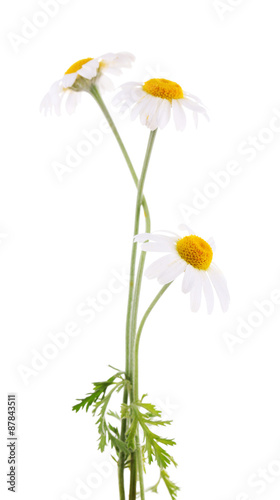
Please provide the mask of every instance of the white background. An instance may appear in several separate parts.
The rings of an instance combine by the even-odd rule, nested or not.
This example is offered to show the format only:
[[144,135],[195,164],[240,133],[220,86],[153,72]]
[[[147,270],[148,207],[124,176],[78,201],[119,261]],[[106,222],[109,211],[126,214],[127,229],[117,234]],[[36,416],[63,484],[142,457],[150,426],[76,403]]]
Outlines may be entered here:
[[[197,131],[189,113],[187,130],[176,133],[173,123],[158,133],[145,189],[151,212],[153,229],[176,230],[179,223],[189,223],[201,237],[214,236],[217,246],[216,261],[227,277],[231,296],[230,312],[223,314],[216,302],[214,315],[207,316],[204,305],[197,314],[190,313],[189,298],[180,292],[181,277],[173,284],[150,317],[142,339],[140,364],[141,392],[149,392],[149,400],[162,407],[164,415],[175,422],[163,433],[179,442],[173,453],[180,467],[169,472],[181,488],[178,499],[237,500],[278,500],[280,491],[279,304],[266,303],[269,315],[258,313],[256,302],[271,300],[272,291],[280,291],[279,236],[279,163],[280,141],[279,2],[275,0],[226,0],[218,6],[211,0],[117,2],[63,1],[53,16],[40,17],[43,2],[15,0],[5,5],[2,34],[4,50],[2,55],[1,100],[2,135],[0,197],[1,392],[0,409],[2,498],[10,497],[5,481],[7,470],[7,392],[18,393],[18,498],[32,500],[117,499],[117,479],[108,450],[103,456],[97,451],[97,434],[91,413],[74,414],[70,409],[75,400],[91,390],[91,382],[111,376],[108,364],[124,368],[124,329],[127,289],[123,284],[88,324],[78,311],[88,297],[100,298],[116,273],[125,273],[128,268],[136,193],[113,135],[99,126],[103,118],[94,101],[86,94],[74,115],[46,118],[39,114],[39,104],[47,89],[78,59],[124,50],[134,53],[137,59],[132,69],[115,79],[115,84],[164,76],[179,83],[185,90],[197,94],[208,107],[211,123],[201,120]],[[105,97],[139,173],[149,133],[139,122],[119,118],[108,93]],[[68,148],[78,149],[86,131],[99,130],[99,143],[59,180],[54,169],[55,161],[65,164]],[[51,333],[63,332],[70,322],[76,323],[76,335],[36,372],[33,358],[47,351]],[[237,174],[228,176],[225,187],[213,186],[212,174],[226,169],[234,160]],[[158,283],[144,280],[141,313],[158,290]],[[26,23],[44,23],[26,38],[22,38]],[[81,494],[76,486],[91,480],[98,482]],[[153,468],[145,484],[150,485],[157,475]],[[240,322],[247,322],[246,332],[240,337]],[[21,367],[34,371],[24,378]],[[161,486],[160,499],[169,498]],[[248,141],[255,143],[248,152]]]

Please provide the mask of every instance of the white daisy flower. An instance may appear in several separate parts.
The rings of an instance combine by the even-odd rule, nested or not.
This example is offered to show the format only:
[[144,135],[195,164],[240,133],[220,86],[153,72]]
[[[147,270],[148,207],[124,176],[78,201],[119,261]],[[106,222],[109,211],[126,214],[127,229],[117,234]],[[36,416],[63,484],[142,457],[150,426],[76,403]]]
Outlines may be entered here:
[[182,291],[186,293],[190,292],[190,302],[191,310],[195,313],[200,307],[203,292],[207,306],[207,310],[210,315],[213,310],[214,304],[214,289],[218,297],[223,312],[227,311],[230,299],[226,281],[222,273],[216,265],[212,261],[215,246],[212,239],[206,241],[196,235],[192,234],[182,237],[174,233],[165,234],[144,233],[136,236],[133,241],[142,243],[142,250],[148,252],[163,252],[167,254],[157,260],[147,268],[145,275],[150,279],[157,278],[158,282],[163,285],[170,283],[181,274],[183,274]]
[[169,122],[172,110],[175,125],[177,130],[184,130],[186,123],[186,117],[184,107],[192,111],[196,126],[198,122],[198,114],[201,113],[208,119],[206,109],[199,98],[182,90],[181,86],[174,82],[163,78],[152,78],[144,83],[130,82],[121,86],[121,91],[117,94],[113,100],[113,104],[121,107],[121,111],[125,111],[127,108],[131,108],[131,119],[134,120],[138,115],[142,124],[153,130],[159,128],[163,129]]
[[120,75],[122,68],[126,68],[130,67],[135,58],[131,53],[124,52],[118,53],[109,53],[94,59],[90,58],[80,60],[75,63],[67,70],[62,78],[54,83],[41,102],[40,110],[46,114],[54,112],[59,116],[61,113],[61,107],[64,97],[66,110],[70,115],[75,111],[76,107],[80,100],[80,91],[89,91],[92,84],[96,85],[103,90],[114,90],[113,84],[106,74]]

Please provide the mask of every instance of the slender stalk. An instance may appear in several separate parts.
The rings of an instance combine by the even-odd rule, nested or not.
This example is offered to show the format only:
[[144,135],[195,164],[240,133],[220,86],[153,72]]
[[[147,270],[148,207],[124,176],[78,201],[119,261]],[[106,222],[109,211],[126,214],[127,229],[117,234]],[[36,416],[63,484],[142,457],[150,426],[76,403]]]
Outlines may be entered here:
[[[149,132],[150,134],[145,156],[142,170],[138,185],[138,190],[136,202],[135,216],[134,227],[134,236],[139,233],[140,215],[141,207],[143,196],[143,190],[152,151],[156,135],[157,130]],[[132,342],[130,353],[131,353],[130,364],[130,374],[132,377],[132,364],[131,364],[133,357],[133,334],[136,330],[138,308],[140,295],[141,283],[143,273],[145,256],[146,256],[146,252],[141,252],[141,253],[135,286],[133,301],[131,315],[131,344]],[[135,255],[136,260],[137,243],[133,243],[133,252]],[[146,228],[147,232],[150,232],[150,218],[147,225],[146,222]]]
[[[96,86],[92,85],[90,89],[90,93],[94,98],[99,106],[108,122],[111,129],[117,141],[125,159],[136,187],[139,188],[139,181],[129,156],[123,142],[112,118]],[[131,372],[130,363],[130,355],[131,351],[130,340],[131,307],[133,298],[134,280],[135,274],[137,245],[133,243],[131,255],[130,276],[127,313],[126,324],[126,373],[128,377]],[[143,185],[141,191],[141,205],[142,205],[145,217],[145,226],[146,232],[150,232],[150,216],[148,206],[145,198],[143,195]],[[137,209],[138,220],[135,222],[134,235],[138,234],[139,224],[139,218],[140,214]],[[127,391],[125,388],[124,397],[124,403],[126,404],[128,399],[127,395]],[[153,132],[154,136],[155,132]],[[125,426],[125,419],[124,424]]]
[[[139,347],[141,335],[145,324],[148,317],[151,312],[161,297],[164,293],[170,286],[172,282],[163,286],[150,305],[146,311],[140,324],[136,335],[134,341],[134,349],[133,372],[132,382],[133,390],[133,401],[139,401],[139,371],[138,367],[139,363]],[[140,489],[140,496],[141,500],[145,500],[145,491],[143,473],[143,465],[139,431],[138,427],[135,438],[136,442],[136,452],[138,471],[139,475]]]
[[143,467],[143,459],[141,447],[139,431],[138,427],[137,432],[135,437],[136,443],[136,451],[137,467],[139,476],[140,492],[140,496],[141,500],[145,500],[145,493]]
[[[108,122],[111,129],[117,141],[125,159],[131,174],[134,182],[137,188],[139,181],[136,173],[126,149],[118,131],[112,118],[96,86],[92,85],[90,89],[90,93],[94,98],[99,106]],[[131,304],[132,300],[133,292],[135,267],[136,255],[136,249],[132,256],[131,261],[129,295],[128,300],[128,304]],[[126,323],[126,371],[128,371],[129,363],[130,346],[129,337],[129,333],[130,317],[131,309],[132,308],[128,307],[127,315],[128,315]],[[142,191],[141,204],[143,208],[144,213],[146,222],[146,232],[150,231],[150,218],[148,206],[145,198]]]
[[118,478],[119,492],[119,496],[120,500],[126,500],[125,492],[124,475],[124,467],[122,468],[118,467]]
[[[132,367],[133,355],[134,332],[136,328],[138,307],[140,295],[140,290],[145,258],[142,251],[140,258],[138,272],[129,312],[130,321],[129,325],[130,333],[130,346],[129,379],[132,380],[133,373]],[[149,132],[150,134],[141,174],[138,185],[138,190],[136,203],[134,229],[134,235],[138,234],[139,230],[141,207],[143,199],[143,190],[148,168],[157,130]],[[143,472],[143,467],[139,435],[139,431],[137,429],[136,440],[136,451],[132,455],[130,493],[129,500],[135,500],[136,496],[136,482],[137,480],[135,470],[137,466],[139,476],[140,488],[140,494],[141,500],[145,499]],[[132,249],[132,260],[134,271],[135,273],[135,267],[137,248],[137,244],[133,242]],[[134,402],[134,392],[133,381],[132,381],[130,399]],[[146,220],[146,231],[150,233],[150,219]],[[134,273],[133,275],[133,284],[134,282]]]
[[[137,189],[138,187],[138,178],[126,149],[117,129],[111,116],[96,86],[94,84],[90,89],[90,93],[94,98],[99,106],[108,122],[111,129],[117,141],[125,159]],[[128,379],[131,372],[130,362],[131,342],[130,336],[131,314],[133,297],[136,260],[136,244],[133,244],[131,255],[130,276],[127,313],[126,322],[126,375]],[[120,500],[125,500],[124,474],[125,456],[121,451],[119,461],[119,467],[118,472],[119,486]],[[148,206],[144,196],[143,195],[143,185],[142,188],[141,204],[143,208],[146,224],[146,232],[150,232],[150,218]],[[124,442],[125,438],[127,424],[126,419],[123,419],[121,425],[121,438]],[[123,403],[127,405],[128,399],[128,391],[125,387],[123,398]],[[132,463],[136,462],[133,458]],[[132,478],[134,483],[136,479]],[[132,469],[132,476],[134,473]]]
[[139,363],[139,347],[141,335],[146,321],[151,312],[161,297],[169,287],[173,283],[171,282],[163,286],[150,305],[147,309],[142,319],[136,334],[134,345],[134,371],[133,380],[134,392],[135,400],[139,398],[139,389],[138,385],[139,385],[138,379],[139,375],[139,371],[138,367]]
[[136,499],[137,489],[137,462],[136,464],[137,457],[135,452],[134,451],[131,455],[131,463],[130,467],[131,471],[130,483],[129,496],[129,500],[134,500]]
[[[131,372],[131,378],[133,375],[134,343],[134,338],[136,334],[136,329],[138,312],[140,295],[143,273],[145,260],[146,256],[146,252],[141,252],[134,293],[131,317],[131,341],[132,345],[130,362]],[[134,235],[137,235],[139,231],[139,224],[141,203],[143,194],[143,189],[148,167],[151,154],[157,130],[150,132],[149,142],[148,143],[142,171],[138,186],[138,191],[136,203],[135,220],[134,231]],[[150,227],[149,225],[147,232],[150,232]],[[134,243],[134,247],[136,250],[136,243]],[[132,392],[132,400],[133,398],[133,394]]]
[[[165,291],[168,289],[172,282],[163,286],[162,288],[150,305],[146,311],[140,324],[136,335],[134,341],[134,347],[133,380],[133,391],[134,401],[139,401],[139,371],[138,367],[139,363],[139,347],[141,335],[143,328],[148,317],[154,307]],[[143,468],[141,447],[140,442],[139,429],[137,429],[136,438],[136,451],[138,470],[139,474],[140,490],[140,496],[141,500],[145,500],[145,494],[143,474]]]

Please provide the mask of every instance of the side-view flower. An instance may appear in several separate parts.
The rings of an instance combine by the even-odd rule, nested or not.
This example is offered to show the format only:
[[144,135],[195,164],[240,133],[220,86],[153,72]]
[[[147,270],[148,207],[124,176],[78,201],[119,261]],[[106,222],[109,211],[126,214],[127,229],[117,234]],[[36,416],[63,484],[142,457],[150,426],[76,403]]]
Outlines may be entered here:
[[[111,367],[115,371],[108,380],[94,383],[92,391],[74,405],[73,410],[77,412],[82,409],[89,410],[97,417],[98,447],[102,453],[108,445],[114,449],[114,458],[118,467],[118,488],[120,500],[136,500],[137,496],[144,500],[147,491],[157,493],[162,483],[166,487],[172,500],[177,499],[179,488],[170,478],[168,467],[178,465],[168,450],[176,444],[173,439],[163,437],[154,430],[170,425],[171,421],[161,419],[161,411],[139,394],[139,350],[141,336],[149,316],[159,300],[179,275],[183,274],[182,291],[190,294],[190,306],[192,311],[199,311],[203,294],[206,301],[208,313],[213,311],[215,290],[223,311],[227,311],[229,304],[229,294],[224,276],[212,261],[215,247],[212,239],[205,240],[192,233],[181,236],[175,233],[152,233],[150,213],[144,194],[144,186],[158,128],[166,127],[172,112],[177,130],[183,130],[186,123],[184,108],[191,110],[196,124],[200,113],[207,118],[206,109],[200,100],[192,94],[183,91],[177,83],[161,78],[155,78],[143,83],[124,83],[114,101],[121,109],[131,108],[131,119],[140,116],[141,123],[149,128],[150,132],[142,169],[138,176],[115,124],[101,96],[101,91],[113,89],[113,85],[107,74],[119,76],[124,68],[129,68],[134,59],[132,54],[125,52],[107,54],[96,58],[82,59],[71,66],[60,80],[56,81],[42,101],[41,110],[46,114],[54,112],[59,115],[64,99],[66,110],[71,114],[75,109],[82,92],[87,92],[93,97],[107,120],[119,146],[136,188],[134,227],[131,239],[130,280],[125,329],[125,368],[121,370]],[[138,315],[145,261],[147,251],[165,253],[145,270],[147,278],[156,278],[162,286],[139,322]],[[155,485],[145,489],[144,475],[147,471],[146,465],[153,462],[159,466],[159,477]],[[119,413],[110,409],[111,397],[122,393],[122,400]],[[145,223],[145,232],[139,234],[141,215]],[[138,252],[139,242],[142,246],[142,252]]]
[[182,237],[176,234],[164,235],[156,233],[147,234],[147,233],[137,235],[133,240],[142,243],[142,251],[149,252],[161,252],[167,254],[157,260],[147,268],[145,274],[149,279],[156,278],[160,284],[164,285],[169,283],[176,279],[180,274],[183,274],[182,287],[183,293],[190,293],[190,303],[191,309],[194,313],[200,308],[202,295],[202,291],[206,301],[208,313],[212,313],[214,306],[214,293],[213,288],[216,292],[222,309],[225,313],[229,306],[230,299],[226,281],[222,273],[212,260],[215,249],[215,245],[212,238],[206,241],[198,236],[193,234]]
[[177,130],[184,130],[186,123],[186,116],[183,108],[188,109],[192,111],[195,124],[198,125],[198,115],[201,114],[208,119],[206,109],[199,98],[194,95],[187,92],[183,91],[180,85],[172,81],[161,78],[154,78],[142,84],[133,82],[122,85],[121,90],[116,96],[113,101],[114,104],[124,109],[131,108],[131,118],[135,119],[138,115],[142,124],[147,126],[151,130],[162,129],[168,124],[172,111],[175,124]]
[[109,53],[96,58],[90,58],[82,59],[70,66],[61,79],[53,83],[49,91],[42,100],[41,109],[46,115],[53,112],[60,116],[61,112],[61,107],[64,97],[66,110],[70,115],[74,112],[80,100],[80,91],[90,91],[90,87],[93,83],[103,90],[113,90],[114,86],[107,74],[116,75],[122,74],[122,69],[130,67],[135,58],[131,53],[124,52],[118,53]]

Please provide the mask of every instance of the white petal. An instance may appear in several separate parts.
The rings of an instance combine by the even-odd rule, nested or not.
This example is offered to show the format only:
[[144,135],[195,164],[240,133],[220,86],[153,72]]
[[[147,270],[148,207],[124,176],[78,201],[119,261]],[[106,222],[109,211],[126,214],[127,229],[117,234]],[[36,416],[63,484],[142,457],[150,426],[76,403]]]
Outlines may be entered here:
[[66,102],[65,103],[66,111],[70,114],[74,113],[78,104],[80,95],[78,92],[70,91],[69,91]]
[[60,94],[55,97],[57,98],[53,98],[52,96],[52,106],[57,116],[59,116],[61,113],[61,108],[63,96],[63,94]]
[[117,57],[115,63],[116,64],[120,65],[127,68],[130,68],[132,64],[135,60],[135,56],[132,53],[123,51],[125,52],[120,52],[116,54]]
[[135,236],[134,239],[135,242],[144,242],[148,240],[157,242],[166,241],[171,243],[175,243],[176,242],[178,238],[177,235],[173,236],[170,236],[152,233],[142,233]]
[[49,112],[50,115],[52,111],[52,106],[51,99],[49,93],[45,95],[40,104],[40,112],[44,113],[45,116],[47,116]]
[[205,271],[195,270],[196,272],[195,280],[194,285],[190,292],[190,305],[192,312],[197,312],[200,307],[201,303],[202,289],[202,281],[203,283],[202,273]]
[[184,92],[184,94],[185,98],[189,98],[203,105],[203,104],[200,98],[199,98],[195,95],[191,93],[187,92]]
[[118,53],[108,53],[100,57],[99,60],[102,60],[106,65],[106,70],[111,67],[112,68],[129,68],[135,59],[134,55],[128,52],[120,52]]
[[95,77],[97,74],[97,70],[99,66],[99,63],[97,59],[91,59],[93,60],[89,61],[82,66],[82,68],[77,71],[77,74],[87,79],[91,79]]
[[143,91],[141,86],[137,83],[133,82],[129,82],[128,84],[125,84],[120,87],[121,91],[114,97],[113,101],[113,105],[119,106],[122,103],[124,103],[128,105],[128,106],[132,106],[133,104],[138,102],[142,98],[147,97],[147,93]]
[[216,245],[214,240],[213,237],[209,237],[207,241],[208,243],[211,247],[213,251],[213,253],[216,249]]
[[211,263],[211,264],[207,271],[209,277],[211,281],[219,299],[223,312],[226,312],[229,306],[230,298],[227,286],[226,281],[222,273],[214,263]]
[[177,99],[173,99],[172,102],[172,106],[174,122],[175,122],[176,129],[181,131],[184,130],[184,129],[186,125],[186,117],[181,105],[175,100]]
[[187,265],[184,275],[184,276],[182,284],[182,289],[183,293],[187,293],[190,292],[194,285],[196,276],[195,270],[192,265]]
[[106,63],[113,63],[111,62],[115,59],[116,55],[117,54],[111,53],[107,53],[103,55],[98,58],[100,62],[101,61],[104,61]]
[[171,105],[168,99],[163,99],[159,107],[158,112],[158,124],[160,129],[162,129],[166,126],[170,119],[171,111]]
[[40,106],[40,110],[46,115],[47,115],[49,111],[50,115],[54,110],[57,115],[61,115],[61,105],[63,96],[62,85],[61,80],[54,82],[49,91],[44,97],[42,101]]
[[185,99],[180,99],[180,103],[185,107],[186,107],[191,110],[194,111],[205,113],[206,113],[206,109],[204,105],[196,100],[193,100],[187,97],[183,98]]
[[149,279],[158,278],[166,269],[168,265],[173,263],[174,261],[178,260],[178,256],[176,256],[173,254],[168,254],[158,259],[149,266],[148,267],[145,272],[145,276]]
[[193,116],[196,127],[197,127],[198,123],[198,114],[201,113],[208,121],[209,119],[206,109],[201,100],[191,94],[185,93],[184,94],[184,98],[178,100],[178,103],[187,108],[193,111]]
[[101,67],[100,72],[105,72],[116,76],[120,76],[122,73],[121,69],[117,67],[113,67],[109,65],[106,65]]
[[54,82],[50,88],[49,92],[52,96],[52,97],[56,95],[61,92],[62,92],[62,81],[60,80],[58,80]]
[[42,112],[46,115],[47,115],[49,110],[50,110],[50,96],[48,92],[43,98],[40,104],[40,112]]
[[139,114],[144,110],[149,103],[149,101],[147,97],[143,97],[145,98],[140,99],[134,106],[131,111],[131,118],[132,120],[136,119]]
[[127,103],[125,103],[121,105],[122,106],[118,108],[120,109],[118,110],[120,114],[124,116],[126,114],[127,114],[130,108]]
[[183,259],[179,258],[178,260],[169,265],[165,271],[159,276],[158,281],[160,284],[164,285],[171,282],[177,278],[180,274],[184,272],[185,269],[187,264]]
[[166,241],[161,241],[163,242],[153,242],[143,243],[141,249],[143,250],[141,251],[158,252],[170,252],[177,253],[176,249],[175,249],[174,245],[173,245]]
[[97,77],[96,82],[97,86],[101,89],[106,91],[110,91],[114,90],[114,85],[110,78],[103,74],[101,74],[101,75]]
[[73,73],[65,74],[62,79],[62,83],[64,88],[66,88],[71,87],[74,83],[77,77],[77,72]]
[[129,102],[139,102],[137,101],[143,98],[148,96],[147,95],[142,89],[142,87],[134,87],[129,89]]
[[203,284],[203,290],[206,301],[208,314],[211,314],[213,310],[214,304],[214,294],[212,286],[207,274],[207,272],[202,272]]
[[127,82],[123,84],[120,87],[124,89],[129,89],[133,88],[142,87],[142,83],[138,82]]
[[185,107],[186,107],[191,110],[197,112],[205,112],[205,110],[204,106],[203,106],[198,103],[196,103],[188,99],[181,99],[181,104]]
[[162,102],[162,99],[160,98],[155,98],[154,96],[153,100],[153,104],[152,107],[150,111],[150,115],[148,116],[146,124],[149,129],[153,131],[154,130],[155,130],[159,127],[159,123],[158,118],[159,118],[158,111],[160,106]]
[[126,99],[127,92],[123,90],[122,90],[116,94],[112,100],[112,104],[115,106],[120,106]]
[[151,234],[162,233],[166,233],[168,235],[172,235],[172,237],[176,237],[174,239],[174,241],[176,241],[181,238],[180,237],[177,233],[167,230],[156,230]]
[[[152,121],[155,115],[157,106],[158,106],[158,98],[157,98],[153,96],[147,96],[145,99],[145,105],[143,105],[143,108],[140,113],[140,120],[142,124],[148,126],[152,131],[151,125],[153,125]],[[154,127],[157,128],[157,126]]]

